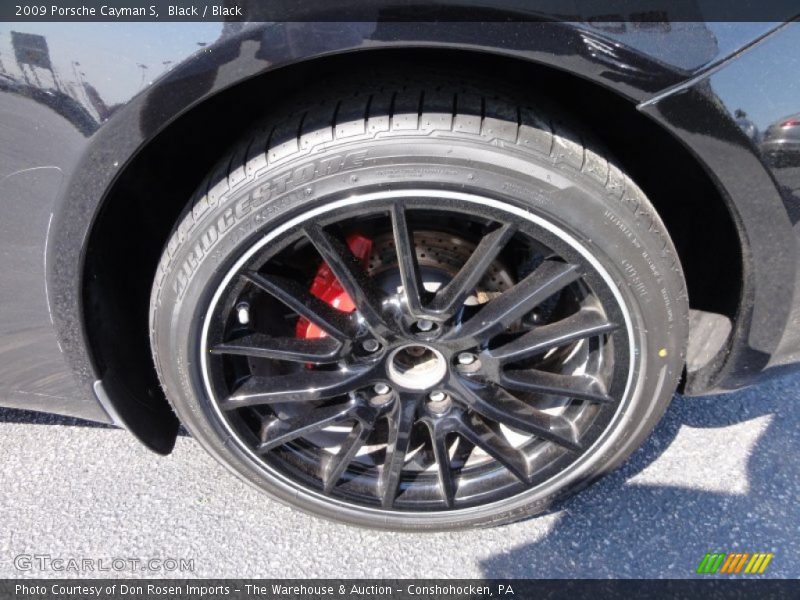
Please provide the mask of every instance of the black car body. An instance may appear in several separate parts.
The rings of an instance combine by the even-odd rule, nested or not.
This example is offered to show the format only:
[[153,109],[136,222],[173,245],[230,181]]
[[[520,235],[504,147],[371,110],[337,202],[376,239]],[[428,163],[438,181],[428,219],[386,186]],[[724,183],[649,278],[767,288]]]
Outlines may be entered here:
[[[591,125],[652,199],[677,247],[687,280],[691,314],[691,330],[682,389],[691,396],[736,389],[797,366],[800,361],[800,156],[784,122],[800,109],[800,27],[797,23],[672,21],[666,4],[663,21],[504,21],[496,16],[519,12],[503,0],[493,3],[490,20],[426,22],[385,19],[339,22],[322,13],[295,22],[2,24],[0,32],[0,402],[8,407],[55,413],[124,426],[157,452],[169,452],[179,429],[156,378],[148,345],[148,296],[159,255],[187,198],[223,150],[248,128],[248,116],[280,100],[285,91],[309,85],[324,73],[353,69],[400,57],[410,63],[437,60],[454,65],[464,76],[488,72],[536,83]],[[192,164],[179,158],[181,148],[196,150]]]

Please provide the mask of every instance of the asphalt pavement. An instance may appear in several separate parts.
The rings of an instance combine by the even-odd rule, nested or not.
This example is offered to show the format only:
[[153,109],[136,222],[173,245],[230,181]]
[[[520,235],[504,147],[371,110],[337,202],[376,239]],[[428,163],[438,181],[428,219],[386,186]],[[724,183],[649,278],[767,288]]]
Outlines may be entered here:
[[[706,552],[774,552],[765,577],[800,577],[800,375],[789,375],[731,395],[696,398],[675,397],[665,417],[649,440],[622,468],[547,515],[504,527],[455,533],[407,534],[366,530],[327,522],[281,505],[235,478],[206,454],[190,437],[181,436],[172,455],[163,458],[149,452],[125,431],[47,415],[0,409],[0,577],[126,576],[215,577],[500,577],[690,577]],[[75,570],[72,561],[92,560],[96,572]],[[155,571],[140,568],[146,561]]]

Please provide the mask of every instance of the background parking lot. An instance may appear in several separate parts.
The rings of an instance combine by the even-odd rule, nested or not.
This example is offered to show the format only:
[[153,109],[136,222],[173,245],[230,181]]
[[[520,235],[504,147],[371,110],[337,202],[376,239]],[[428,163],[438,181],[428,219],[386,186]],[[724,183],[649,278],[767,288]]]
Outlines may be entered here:
[[228,473],[190,438],[182,435],[170,457],[154,456],[124,431],[47,415],[0,409],[0,577],[81,575],[76,573],[40,572],[21,573],[14,566],[14,556],[28,554],[111,560],[116,557],[194,558],[194,571],[173,576],[227,577],[690,577],[705,552],[775,552],[765,575],[776,577],[800,577],[800,376],[789,375],[732,395],[697,398],[675,397],[665,417],[649,440],[621,469],[543,517],[493,529],[437,534],[406,534],[366,530],[325,522],[274,502]]

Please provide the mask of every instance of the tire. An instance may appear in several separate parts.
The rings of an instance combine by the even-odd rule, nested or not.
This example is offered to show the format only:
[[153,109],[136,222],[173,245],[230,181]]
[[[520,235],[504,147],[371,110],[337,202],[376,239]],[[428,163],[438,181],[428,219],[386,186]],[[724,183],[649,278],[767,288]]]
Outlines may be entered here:
[[[441,530],[506,523],[541,512],[615,468],[643,442],[665,410],[682,372],[688,328],[688,301],[680,263],[664,226],[642,191],[591,140],[590,132],[571,133],[568,116],[513,89],[500,91],[494,83],[467,84],[433,71],[412,76],[357,77],[328,89],[322,102],[317,94],[296,97],[223,158],[192,199],[169,240],[157,270],[150,305],[151,344],[158,375],[175,412],[194,438],[228,469],[276,499],[319,516],[361,526],[407,530]],[[331,312],[307,293],[324,262],[358,307],[358,315]],[[485,274],[446,311],[445,289],[471,255],[486,254]],[[519,341],[536,331],[574,337],[540,355]],[[311,336],[305,311],[337,323],[341,335]],[[550,369],[576,398],[524,378]],[[452,273],[437,283],[420,244],[427,244]],[[352,257],[352,231],[370,240],[372,249],[361,262]],[[572,310],[572,319],[599,318],[597,329],[570,329],[561,318]],[[342,360],[349,365],[354,389],[341,392]],[[555,293],[546,300],[518,290],[529,284]],[[272,350],[254,350],[257,327]],[[481,324],[470,319],[482,310],[498,320]],[[391,333],[384,331],[390,309],[397,320]],[[288,389],[303,377],[310,382],[302,391]],[[566,287],[545,287],[566,273]],[[508,307],[524,296],[524,313]],[[425,307],[414,306],[414,282]],[[537,269],[554,270],[547,284]],[[339,423],[348,435],[319,423]],[[438,234],[452,249],[434,246]],[[446,404],[433,405],[439,387]],[[340,362],[326,367],[333,352]],[[375,373],[386,379],[386,394]],[[318,441],[334,435],[339,442]]]

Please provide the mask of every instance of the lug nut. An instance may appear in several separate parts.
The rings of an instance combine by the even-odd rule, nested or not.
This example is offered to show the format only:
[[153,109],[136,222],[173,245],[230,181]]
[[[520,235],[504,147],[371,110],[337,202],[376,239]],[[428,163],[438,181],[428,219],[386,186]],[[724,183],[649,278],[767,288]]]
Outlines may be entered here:
[[419,330],[425,332],[433,330],[434,325],[432,321],[424,319],[417,321],[416,325]]
[[362,346],[364,350],[371,353],[376,351],[379,349],[380,345],[378,341],[374,339],[369,339],[363,342]]
[[388,394],[391,390],[390,386],[384,383],[378,383],[374,385],[373,390],[376,394],[380,395],[384,395]]
[[468,352],[464,352],[458,355],[458,363],[461,365],[470,365],[475,362],[477,357],[473,354]]
[[438,390],[429,393],[428,397],[429,403],[426,405],[429,411],[436,414],[445,414],[450,408],[451,404],[449,396],[445,392]]
[[434,391],[429,394],[429,400],[436,403],[441,402],[447,399],[447,395],[441,391]]
[[243,325],[247,325],[250,321],[249,304],[245,302],[241,302],[236,306],[237,316],[239,323]]

